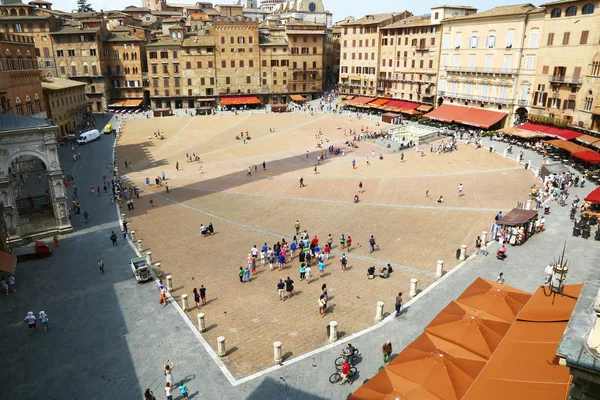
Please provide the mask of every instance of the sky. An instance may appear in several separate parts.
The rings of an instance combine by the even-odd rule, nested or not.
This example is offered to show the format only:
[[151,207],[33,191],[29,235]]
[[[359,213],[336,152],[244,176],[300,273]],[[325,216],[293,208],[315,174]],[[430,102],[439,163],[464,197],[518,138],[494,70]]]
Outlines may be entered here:
[[[526,1],[512,0],[482,0],[474,1],[465,0],[461,1],[443,0],[421,0],[416,3],[404,0],[373,0],[369,2],[365,2],[357,0],[323,0],[325,8],[333,13],[333,20],[338,21],[343,19],[347,16],[360,17],[369,14],[408,10],[415,15],[421,15],[430,13],[431,7],[439,6],[444,4],[455,5],[463,5],[476,6],[482,11],[501,5],[526,3]],[[103,10],[115,10],[122,9],[130,5],[141,6],[141,0],[88,0],[96,11]],[[77,7],[76,0],[49,0],[53,2],[53,8],[56,9],[69,12]],[[173,3],[187,3],[194,4],[196,0],[174,0]],[[221,4],[233,3],[233,0],[213,0],[214,4],[223,3]]]

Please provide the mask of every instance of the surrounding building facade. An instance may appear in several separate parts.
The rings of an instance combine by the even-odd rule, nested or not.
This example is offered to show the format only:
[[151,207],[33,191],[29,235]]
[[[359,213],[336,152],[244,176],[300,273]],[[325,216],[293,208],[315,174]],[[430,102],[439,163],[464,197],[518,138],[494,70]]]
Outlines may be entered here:
[[43,93],[41,83],[41,74],[35,54],[35,48],[33,38],[12,34],[0,33],[0,113],[12,113],[27,116],[44,116],[45,106],[43,100]]
[[340,40],[341,44],[340,77],[340,92],[344,93],[368,95],[375,96],[384,92],[378,84],[378,79],[381,63],[380,59],[381,47],[381,29],[411,15],[408,11],[400,13],[367,15],[359,19],[349,19],[339,24],[342,31]]
[[327,26],[327,28],[331,28],[333,25],[333,20],[332,13],[326,10],[322,1],[323,0],[288,0],[275,5],[270,14],[267,18],[282,21],[291,20],[309,22]]
[[502,6],[478,13],[443,20],[441,55],[439,68],[438,103],[453,104],[504,112],[508,114],[507,122],[527,117],[528,94],[533,83],[535,67],[540,44],[544,10],[529,4]]
[[600,131],[600,34],[600,1],[568,1],[564,0],[545,4],[544,25],[538,59],[535,65],[536,75],[530,99],[532,119],[542,117],[551,122],[573,125],[579,128]]
[[47,112],[47,117],[51,119],[58,128],[59,135],[65,135],[75,130],[84,119],[87,111],[87,98],[85,94],[85,83],[63,78],[46,78],[41,84],[43,89],[45,105]]

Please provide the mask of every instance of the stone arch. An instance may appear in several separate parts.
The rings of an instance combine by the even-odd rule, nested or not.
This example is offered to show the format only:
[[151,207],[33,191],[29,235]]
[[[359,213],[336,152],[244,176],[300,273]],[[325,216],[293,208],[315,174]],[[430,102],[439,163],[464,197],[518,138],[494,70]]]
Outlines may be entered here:
[[[46,154],[42,151],[34,149],[24,149],[16,151],[10,154],[5,158],[3,156],[2,167],[2,173],[8,173],[12,162],[20,157],[25,156],[29,156],[34,157],[40,160],[44,165],[46,169],[50,169],[50,163]],[[4,155],[4,153],[0,153],[0,154]],[[7,151],[10,153],[10,150]]]
[[13,8],[14,9],[10,9],[10,15],[12,16],[16,16],[18,15],[17,10]]
[[23,9],[19,9],[18,14],[20,16],[25,16],[27,15],[25,10]]

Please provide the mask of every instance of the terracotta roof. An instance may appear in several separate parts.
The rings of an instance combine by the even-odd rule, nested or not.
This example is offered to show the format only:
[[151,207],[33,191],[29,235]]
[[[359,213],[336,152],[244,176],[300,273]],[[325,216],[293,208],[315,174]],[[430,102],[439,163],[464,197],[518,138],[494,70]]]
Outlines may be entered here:
[[183,47],[202,47],[215,46],[215,41],[213,36],[205,35],[191,35],[185,37],[183,43]]
[[382,29],[392,29],[397,28],[417,26],[428,25],[432,25],[430,17],[412,16],[401,20],[386,26]]
[[[370,14],[366,15],[361,18],[351,21],[345,22],[340,23],[340,25],[361,25],[376,24],[381,23],[393,17],[394,16],[403,14],[405,12],[398,12],[396,13]],[[404,11],[407,13],[409,11]]]
[[111,33],[108,37],[104,39],[104,41],[113,42],[130,42],[135,41],[144,42],[141,38],[134,36],[128,33],[122,33],[114,34],[116,33]]
[[265,10],[258,8],[243,8],[243,12],[256,13],[270,14],[269,13],[269,12]]
[[542,8],[543,7],[550,5],[562,4],[566,3],[570,3],[575,2],[580,0],[557,0],[559,1],[555,1],[547,3],[541,4]]
[[58,78],[47,78],[41,81],[41,85],[44,90],[58,90],[77,87],[84,87],[87,83],[72,80],[68,79]]
[[260,41],[260,45],[269,46],[285,46],[289,43],[285,37],[262,37]]
[[54,35],[59,34],[71,34],[90,33],[94,33],[98,32],[101,28],[83,28],[72,26],[64,26],[66,27],[62,27],[58,30],[50,33]]
[[125,7],[124,11],[140,11],[140,12],[144,11],[149,12],[150,10],[149,8],[139,7],[137,7],[132,5],[130,6]]
[[180,39],[173,40],[171,36],[166,36],[162,37],[157,41],[146,45],[146,48],[156,47],[171,46],[181,46],[182,44],[182,40]]
[[431,7],[432,9],[443,8],[463,9],[467,9],[476,10],[478,9],[475,7],[470,6],[452,5],[440,5],[442,6]]
[[470,19],[493,17],[524,14],[535,12],[541,12],[545,10],[543,8],[539,8],[529,3],[514,5],[500,6],[481,12],[476,13],[464,16],[450,18],[445,21],[451,21]]

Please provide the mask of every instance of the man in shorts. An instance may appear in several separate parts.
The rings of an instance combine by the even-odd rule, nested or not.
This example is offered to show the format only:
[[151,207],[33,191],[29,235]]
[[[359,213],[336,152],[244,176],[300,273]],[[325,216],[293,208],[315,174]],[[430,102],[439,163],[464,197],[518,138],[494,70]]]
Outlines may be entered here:
[[342,257],[340,259],[341,267],[342,271],[344,271],[346,270],[347,262],[347,256],[346,258],[345,253],[343,253]]
[[351,366],[350,366],[349,362],[345,359],[340,369],[340,371],[342,378],[340,385],[341,385],[345,384],[348,380],[348,375],[350,371]]
[[285,300],[284,293],[285,283],[284,283],[282,278],[281,277],[279,281],[277,284],[278,295],[280,300],[282,301]]
[[168,303],[166,296],[167,292],[167,289],[164,283],[163,283],[161,279],[159,282],[159,286],[160,304],[162,304],[167,305]]
[[28,312],[26,317],[25,317],[24,321],[27,322],[29,330],[29,336],[32,336],[34,328],[37,332],[36,323],[36,317],[35,317],[33,312],[31,311],[29,312]]

